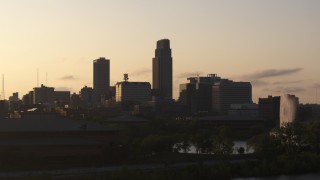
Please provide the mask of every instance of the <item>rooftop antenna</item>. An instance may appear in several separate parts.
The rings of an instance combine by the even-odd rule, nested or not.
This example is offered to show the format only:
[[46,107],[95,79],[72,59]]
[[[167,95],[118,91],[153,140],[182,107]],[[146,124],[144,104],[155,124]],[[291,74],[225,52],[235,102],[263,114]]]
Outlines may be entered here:
[[4,74],[2,74],[2,90],[3,100],[5,100],[5,91],[4,88],[5,90],[4,83]]
[[126,83],[129,79],[128,74],[124,74],[124,80]]
[[46,71],[46,86],[48,86],[47,81],[48,75]]
[[315,100],[315,104],[319,103],[318,102],[318,87],[314,88],[316,89],[315,92],[316,95]]

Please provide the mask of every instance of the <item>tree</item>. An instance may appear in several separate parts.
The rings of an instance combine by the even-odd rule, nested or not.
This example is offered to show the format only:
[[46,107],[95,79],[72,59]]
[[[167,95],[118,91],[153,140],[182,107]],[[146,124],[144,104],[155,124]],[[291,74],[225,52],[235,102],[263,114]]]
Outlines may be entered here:
[[306,127],[304,132],[305,140],[305,144],[309,146],[310,146],[311,150],[312,151],[316,153],[320,153],[320,123],[314,122],[313,123],[309,123]]
[[224,155],[231,154],[233,152],[233,148],[234,144],[232,140],[229,137],[228,139],[227,130],[226,128],[221,128],[219,131],[218,135],[213,138],[213,144],[212,142],[213,147],[212,148],[212,152],[215,154]]
[[175,143],[177,143],[176,140],[177,139],[173,136],[165,136],[155,135],[151,135],[144,138],[141,143],[142,150],[147,154],[151,155],[167,153],[173,152],[173,148]]
[[239,147],[237,151],[238,151],[239,154],[244,154],[245,150],[245,148],[243,147]]

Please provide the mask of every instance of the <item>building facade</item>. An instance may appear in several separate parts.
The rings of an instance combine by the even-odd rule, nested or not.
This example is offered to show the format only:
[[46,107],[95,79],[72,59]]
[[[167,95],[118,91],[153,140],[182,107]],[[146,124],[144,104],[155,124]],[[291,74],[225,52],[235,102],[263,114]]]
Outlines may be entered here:
[[266,98],[259,98],[259,117],[263,119],[264,120],[274,122],[279,122],[280,118],[280,101],[281,97],[279,96],[271,97],[273,96],[269,96]]
[[223,79],[216,83],[212,86],[212,104],[213,112],[215,112],[221,114],[225,114],[227,113],[229,109],[231,104],[251,104],[252,102],[252,87],[250,82],[234,82],[230,80],[226,79]]
[[172,64],[172,60],[170,44],[170,40],[166,39],[162,39],[162,40],[157,41],[157,47],[155,51],[155,56],[153,59],[153,64],[152,68],[153,72],[153,84],[152,82],[153,95],[157,98],[161,99],[162,100],[172,100],[172,70],[173,72]]
[[52,87],[47,87],[42,84],[41,87],[35,87],[33,91],[33,104],[53,104],[54,100],[54,88]]
[[257,104],[251,103],[249,104],[232,104],[230,105],[230,109],[228,111],[228,115],[230,116],[243,117],[247,117],[254,118],[259,117],[259,109]]
[[219,77],[215,74],[208,74],[207,76],[199,77],[201,76],[195,77],[188,77],[189,83],[181,84],[180,83],[180,87],[179,102],[184,105],[187,106],[188,111],[192,113],[203,112],[211,112],[212,108],[212,87],[214,83],[219,82],[221,78]]
[[93,61],[93,80],[94,100],[94,104],[98,106],[102,104],[102,102],[104,102],[108,95],[110,84],[110,60],[103,57],[100,57],[100,58]]
[[85,107],[89,108],[92,107],[93,107],[93,88],[85,86],[86,87],[83,87],[80,91],[80,97],[81,99],[84,103]]
[[65,106],[70,104],[70,101],[71,95],[70,91],[54,91],[54,98],[53,96],[54,101],[56,104],[56,106],[61,107],[65,107]]
[[116,102],[135,102],[139,103],[149,101],[151,100],[151,86],[149,82],[130,82],[124,81],[122,82],[118,82],[116,85]]

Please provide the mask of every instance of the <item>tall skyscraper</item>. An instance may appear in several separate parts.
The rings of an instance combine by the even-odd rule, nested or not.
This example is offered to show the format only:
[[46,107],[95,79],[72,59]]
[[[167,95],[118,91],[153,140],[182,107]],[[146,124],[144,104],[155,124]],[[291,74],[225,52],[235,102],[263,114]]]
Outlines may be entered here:
[[172,63],[172,59],[170,45],[170,40],[168,39],[164,39],[157,41],[157,47],[155,51],[155,56],[153,59],[153,85],[152,83],[154,96],[163,100],[172,100],[172,70],[173,72]]
[[103,57],[100,57],[100,58],[93,61],[93,83],[94,97],[94,101],[95,105],[101,105],[105,98],[108,94],[110,85],[110,60]]

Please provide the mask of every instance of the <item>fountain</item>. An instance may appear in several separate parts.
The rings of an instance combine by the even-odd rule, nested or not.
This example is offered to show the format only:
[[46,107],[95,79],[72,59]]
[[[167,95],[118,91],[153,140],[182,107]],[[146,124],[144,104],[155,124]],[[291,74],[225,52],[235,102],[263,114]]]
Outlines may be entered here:
[[295,95],[285,94],[282,97],[281,95],[280,108],[280,126],[287,123],[291,123],[295,121],[296,120],[296,116],[297,108],[299,103],[299,99]]

